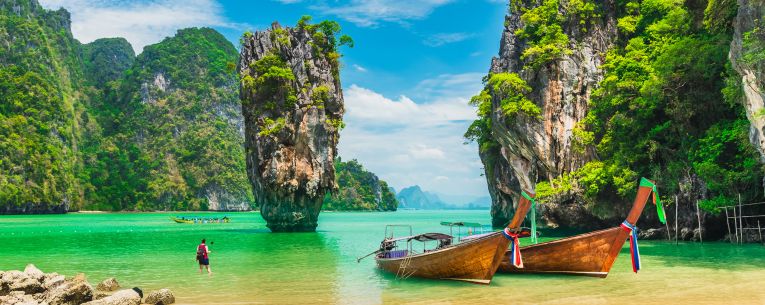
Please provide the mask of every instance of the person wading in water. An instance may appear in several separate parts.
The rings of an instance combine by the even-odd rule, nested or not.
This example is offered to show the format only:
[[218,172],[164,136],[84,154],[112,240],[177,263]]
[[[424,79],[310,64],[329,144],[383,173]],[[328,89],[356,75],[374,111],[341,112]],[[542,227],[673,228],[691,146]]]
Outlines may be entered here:
[[203,266],[207,270],[208,274],[212,274],[209,264],[209,253],[211,252],[205,243],[207,241],[204,239],[202,239],[201,243],[197,248],[197,253],[196,258],[199,263],[199,271],[201,274],[203,270]]

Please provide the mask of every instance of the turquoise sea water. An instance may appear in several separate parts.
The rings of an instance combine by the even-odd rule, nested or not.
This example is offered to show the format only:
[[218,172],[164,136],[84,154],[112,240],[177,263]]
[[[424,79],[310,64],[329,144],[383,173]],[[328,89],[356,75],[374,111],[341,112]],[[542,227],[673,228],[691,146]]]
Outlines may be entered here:
[[[603,304],[626,302],[640,304],[765,304],[765,247],[758,245],[733,246],[725,243],[683,243],[677,244],[659,241],[640,241],[643,268],[638,275],[631,272],[628,248],[624,248],[607,279],[556,275],[496,275],[490,287],[458,282],[413,279],[401,280],[377,270],[371,257],[356,264],[356,258],[377,249],[386,224],[411,224],[416,232],[434,231],[448,233],[448,228],[439,225],[439,221],[465,221],[489,223],[488,211],[400,211],[392,213],[321,213],[318,233],[270,233],[258,213],[225,214],[232,218],[232,223],[198,225],[176,224],[168,218],[175,215],[221,217],[224,213],[203,213],[87,214],[0,216],[0,270],[23,269],[26,264],[33,263],[46,272],[57,272],[68,275],[84,272],[92,284],[113,275],[125,287],[139,286],[146,291],[167,287],[174,291],[179,304]],[[202,238],[212,241],[210,258],[213,276],[199,275],[194,250]]]

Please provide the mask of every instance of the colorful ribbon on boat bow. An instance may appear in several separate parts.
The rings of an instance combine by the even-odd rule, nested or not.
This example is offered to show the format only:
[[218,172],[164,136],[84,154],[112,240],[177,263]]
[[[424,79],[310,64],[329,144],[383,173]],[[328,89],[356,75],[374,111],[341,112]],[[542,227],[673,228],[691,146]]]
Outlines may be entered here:
[[638,237],[637,232],[638,231],[636,226],[631,224],[625,220],[621,225],[621,228],[630,233],[630,250],[631,254],[633,271],[636,273],[640,270],[641,261],[640,260],[638,245],[637,241]]
[[656,205],[658,217],[661,223],[665,224],[666,222],[664,209],[659,197],[656,185],[649,180],[643,177],[640,182],[639,187],[648,187],[652,188],[652,192],[654,204]]
[[510,250],[510,255],[509,259],[511,264],[518,268],[523,268],[523,264],[521,256],[519,238],[519,234],[511,232],[509,228],[505,228],[502,232],[504,237],[511,241]]
[[537,244],[537,237],[536,216],[536,211],[535,213],[536,207],[535,208],[536,202],[535,198],[528,195],[525,191],[521,191],[521,195],[531,202],[530,212],[531,230],[531,239],[532,243]]

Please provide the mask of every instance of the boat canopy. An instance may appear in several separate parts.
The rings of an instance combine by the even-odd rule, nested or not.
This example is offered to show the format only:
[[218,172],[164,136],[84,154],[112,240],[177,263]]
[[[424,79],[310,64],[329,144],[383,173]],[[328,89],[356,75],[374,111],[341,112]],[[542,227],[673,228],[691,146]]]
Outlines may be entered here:
[[416,240],[422,242],[438,240],[443,240],[452,239],[452,236],[447,234],[439,233],[425,233],[413,236],[412,236],[408,239],[411,240]]
[[405,236],[387,240],[387,241],[392,242],[404,240],[409,241],[414,240],[422,242],[432,241],[439,240],[449,240],[453,238],[451,235],[440,233],[424,233],[422,234],[409,236]]

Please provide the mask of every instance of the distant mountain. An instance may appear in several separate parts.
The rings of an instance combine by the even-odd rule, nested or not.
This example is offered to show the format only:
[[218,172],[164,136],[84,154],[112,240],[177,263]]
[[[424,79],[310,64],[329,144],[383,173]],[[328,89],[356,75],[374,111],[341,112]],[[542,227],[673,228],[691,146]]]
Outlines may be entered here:
[[444,209],[489,209],[491,206],[491,198],[487,196],[463,195],[455,194],[435,193],[441,200],[444,204]]
[[396,197],[399,202],[399,207],[403,208],[424,209],[442,209],[446,208],[446,205],[436,194],[424,191],[417,185],[408,187],[401,190]]
[[491,198],[488,196],[461,195],[437,193],[422,190],[420,186],[414,185],[401,190],[396,197],[398,199],[400,208],[419,209],[489,209],[491,205]]
[[467,204],[464,208],[469,209],[488,209],[491,207],[492,201],[490,196],[483,196],[475,199]]

